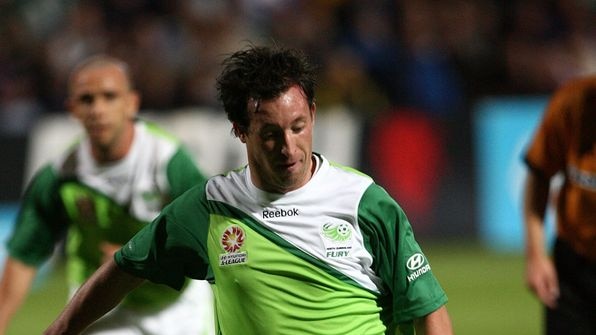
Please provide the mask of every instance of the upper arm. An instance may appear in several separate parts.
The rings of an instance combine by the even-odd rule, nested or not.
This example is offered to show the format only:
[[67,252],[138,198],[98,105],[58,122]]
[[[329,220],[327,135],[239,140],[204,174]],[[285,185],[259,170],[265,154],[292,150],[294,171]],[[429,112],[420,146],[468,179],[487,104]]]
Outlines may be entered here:
[[566,167],[568,149],[570,148],[570,144],[571,135],[574,130],[574,117],[573,113],[575,96],[576,92],[571,86],[555,93],[548,103],[541,120],[530,142],[524,157],[525,162],[532,171],[548,179]]
[[7,246],[10,255],[16,259],[31,266],[39,266],[53,253],[55,245],[63,236],[67,225],[64,220],[62,209],[63,207],[59,197],[57,176],[52,167],[48,165],[37,173],[28,186],[23,197],[12,234],[8,241]]
[[392,321],[397,324],[410,321],[427,314],[435,310],[446,303],[447,297],[433,274],[428,260],[416,240],[411,226],[404,212],[399,206],[380,186],[372,184],[364,195],[359,211],[359,224],[362,230],[367,248],[373,257],[373,270],[382,280],[384,294],[389,295],[390,305],[383,307],[391,312]]
[[530,215],[534,215],[542,219],[544,217],[549,196],[550,186],[550,179],[546,179],[540,174],[533,171],[529,171],[526,178],[524,196],[524,213],[526,216]]

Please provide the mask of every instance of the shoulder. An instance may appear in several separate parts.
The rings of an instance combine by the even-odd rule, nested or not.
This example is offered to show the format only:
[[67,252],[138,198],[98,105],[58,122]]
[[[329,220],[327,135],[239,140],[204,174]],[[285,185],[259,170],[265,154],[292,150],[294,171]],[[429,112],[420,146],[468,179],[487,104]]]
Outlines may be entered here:
[[317,193],[336,198],[348,199],[348,197],[354,201],[358,202],[366,191],[374,182],[373,178],[357,169],[351,167],[327,160],[324,156],[320,155],[321,165],[317,173],[314,178],[312,187],[317,189]]
[[592,90],[596,89],[596,75],[590,75],[592,76],[587,76],[574,78],[564,83],[557,92],[563,94],[570,94],[575,91],[575,92],[580,91]]
[[319,158],[321,163],[320,171],[327,179],[331,179],[339,183],[344,183],[346,182],[360,184],[364,186],[367,186],[374,182],[372,177],[357,169],[352,167],[348,166],[332,161],[328,160],[325,156],[315,153],[315,156]]
[[566,82],[552,94],[549,104],[549,110],[552,112],[559,112],[565,114],[573,113],[582,110],[587,103],[590,103],[585,99],[596,99],[596,76],[575,78]]
[[192,226],[199,222],[204,222],[199,219],[202,216],[207,216],[209,212],[208,203],[206,196],[206,185],[207,181],[203,181],[187,190],[175,199],[163,209],[162,213],[173,220],[173,222],[184,222]]
[[241,195],[250,193],[249,186],[247,183],[247,166],[236,169],[220,174],[213,176],[209,178],[206,187],[207,196],[211,199],[214,200],[234,199],[240,197]]
[[174,144],[179,144],[180,140],[175,136],[171,133],[155,122],[144,119],[137,119],[135,122],[135,127],[148,135],[161,141],[170,142]]
[[50,185],[54,183],[58,180],[58,171],[54,164],[48,163],[43,166],[38,170],[33,177],[29,185],[33,186],[34,185],[38,186],[43,185]]
[[165,163],[175,157],[184,152],[181,141],[179,139],[156,123],[154,122],[142,119],[137,119],[135,122],[135,139],[142,155]]
[[35,203],[35,209],[37,210],[54,206],[54,200],[58,199],[60,186],[63,179],[55,168],[53,164],[48,163],[36,171],[36,172],[27,184],[22,200],[24,208],[27,203],[31,204]]

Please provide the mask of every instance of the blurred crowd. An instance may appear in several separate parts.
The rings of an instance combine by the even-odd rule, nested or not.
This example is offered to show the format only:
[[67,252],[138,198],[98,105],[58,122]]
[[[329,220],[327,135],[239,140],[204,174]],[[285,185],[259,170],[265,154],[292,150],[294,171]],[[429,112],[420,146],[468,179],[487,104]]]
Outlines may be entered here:
[[72,65],[89,54],[104,52],[118,56],[131,63],[143,100],[143,109],[160,110],[199,105],[217,107],[214,84],[222,56],[251,42],[274,42],[304,49],[320,67],[319,107],[340,105],[366,117],[393,110],[396,106],[412,108],[442,118],[465,118],[477,97],[489,95],[548,93],[568,78],[596,71],[596,0],[442,0],[225,0],[106,0],[102,1],[68,0],[0,0],[0,133],[7,135],[25,135],[39,114],[64,111],[65,79]]
[[476,230],[472,128],[475,106],[484,97],[518,95],[547,95],[568,78],[596,72],[596,0],[170,0],[0,0],[0,137],[4,163],[0,168],[1,200],[13,200],[19,197],[29,131],[41,116],[63,112],[67,76],[73,64],[91,54],[106,53],[122,58],[130,64],[142,98],[142,111],[165,113],[185,108],[218,109],[214,82],[224,56],[250,43],[274,43],[303,49],[315,62],[320,70],[317,103],[319,113],[344,112],[360,120],[361,130],[356,136],[357,168],[375,177],[408,212],[417,232],[459,236]]

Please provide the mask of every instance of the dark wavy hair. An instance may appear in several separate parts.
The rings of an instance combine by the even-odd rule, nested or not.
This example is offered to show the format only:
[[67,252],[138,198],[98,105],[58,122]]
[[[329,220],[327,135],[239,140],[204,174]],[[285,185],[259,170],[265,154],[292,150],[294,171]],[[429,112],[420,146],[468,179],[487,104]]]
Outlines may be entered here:
[[234,126],[233,131],[236,136],[248,130],[250,119],[248,111],[248,104],[251,99],[256,101],[273,99],[279,96],[292,86],[297,85],[302,89],[310,106],[314,103],[314,95],[316,83],[314,66],[310,64],[305,55],[299,50],[276,46],[270,47],[251,45],[228,56],[223,62],[223,70],[217,79],[216,86],[218,93],[218,97],[223,106],[228,118]]

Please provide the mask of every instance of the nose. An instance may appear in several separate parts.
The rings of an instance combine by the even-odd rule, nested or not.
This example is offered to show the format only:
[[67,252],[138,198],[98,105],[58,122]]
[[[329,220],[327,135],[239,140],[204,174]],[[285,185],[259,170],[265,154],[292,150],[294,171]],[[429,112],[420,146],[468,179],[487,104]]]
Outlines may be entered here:
[[281,150],[282,154],[287,157],[291,156],[295,149],[296,145],[294,136],[291,131],[285,131],[283,137],[282,136]]
[[89,110],[90,116],[94,117],[98,117],[104,114],[107,105],[105,99],[98,98],[94,98],[96,99],[93,99],[89,106]]

